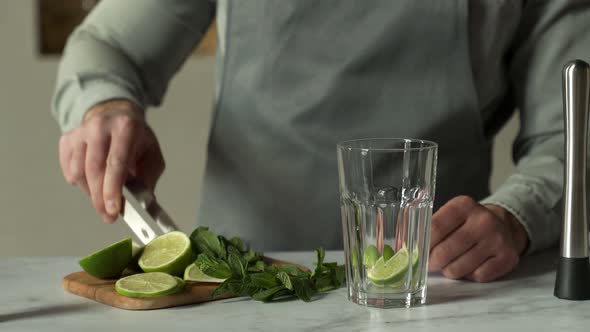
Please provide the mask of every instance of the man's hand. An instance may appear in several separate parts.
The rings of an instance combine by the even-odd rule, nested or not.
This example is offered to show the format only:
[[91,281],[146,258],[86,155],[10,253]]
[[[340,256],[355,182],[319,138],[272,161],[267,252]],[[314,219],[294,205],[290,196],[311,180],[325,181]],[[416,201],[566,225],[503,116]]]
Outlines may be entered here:
[[122,187],[127,177],[131,176],[143,182],[149,189],[153,190],[165,167],[164,160],[157,140],[153,132],[146,123],[143,111],[132,103],[124,100],[114,100],[97,105],[87,112],[83,122],[80,126],[62,135],[59,144],[59,156],[61,168],[66,181],[70,184],[79,186],[82,190],[91,196],[93,205],[106,223],[114,222],[121,208],[122,196]]
[[460,196],[451,200],[437,211],[433,217],[431,235],[431,247],[429,267],[431,271],[441,270],[444,276],[453,279],[464,278],[479,282],[488,282],[504,276],[515,268],[519,261],[519,257],[525,250],[528,244],[528,237],[522,225],[516,220],[514,216],[502,208],[494,205],[481,205],[471,198],[466,196]]

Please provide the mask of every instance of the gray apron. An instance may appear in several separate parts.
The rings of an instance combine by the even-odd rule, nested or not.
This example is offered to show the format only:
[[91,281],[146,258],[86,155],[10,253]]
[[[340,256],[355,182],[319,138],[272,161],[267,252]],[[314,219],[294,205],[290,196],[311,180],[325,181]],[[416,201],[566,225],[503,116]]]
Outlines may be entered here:
[[211,226],[214,231],[230,236],[239,235],[256,250],[309,250],[321,245],[328,249],[342,249],[342,241],[335,146],[338,141],[359,138],[388,137],[420,138],[437,141],[439,148],[435,209],[456,195],[464,194],[480,199],[488,195],[491,145],[485,137],[472,75],[468,44],[468,1],[413,1],[369,1],[305,0],[289,1],[257,0],[239,1],[227,2],[225,41],[219,96],[211,134],[198,223]]

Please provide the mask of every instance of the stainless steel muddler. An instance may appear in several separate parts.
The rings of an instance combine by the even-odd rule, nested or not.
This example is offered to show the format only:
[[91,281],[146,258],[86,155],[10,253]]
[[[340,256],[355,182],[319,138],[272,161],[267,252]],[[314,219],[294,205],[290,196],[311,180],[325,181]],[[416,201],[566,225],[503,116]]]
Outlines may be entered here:
[[589,259],[586,197],[586,165],[587,147],[588,115],[590,104],[590,67],[585,61],[575,60],[565,66],[563,72],[563,87],[565,138],[565,159],[563,220],[561,233],[560,254],[555,284],[554,295],[559,298],[573,300],[585,300],[590,299],[590,263]]

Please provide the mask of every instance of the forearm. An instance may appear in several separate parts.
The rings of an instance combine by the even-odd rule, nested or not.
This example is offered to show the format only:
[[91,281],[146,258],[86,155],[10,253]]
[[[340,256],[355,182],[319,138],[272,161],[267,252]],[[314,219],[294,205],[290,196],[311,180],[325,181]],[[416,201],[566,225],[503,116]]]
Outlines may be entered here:
[[86,111],[96,104],[113,99],[127,99],[141,108],[160,104],[165,93],[168,83],[191,52],[206,30],[213,18],[214,6],[208,0],[190,1],[171,0],[164,2],[157,0],[103,0],[99,4],[69,38],[59,68],[56,86],[52,102],[52,112],[64,132],[73,128],[80,123]]
[[516,170],[497,191],[482,202],[501,206],[514,215],[521,223],[526,230],[530,239],[528,253],[558,244],[562,215],[564,160],[563,105],[561,88],[563,67],[568,62],[576,58],[589,59],[590,53],[590,1],[571,1],[529,1],[524,9],[521,26],[514,42],[515,48],[509,61],[509,75],[519,113],[521,126],[514,147],[514,157]]

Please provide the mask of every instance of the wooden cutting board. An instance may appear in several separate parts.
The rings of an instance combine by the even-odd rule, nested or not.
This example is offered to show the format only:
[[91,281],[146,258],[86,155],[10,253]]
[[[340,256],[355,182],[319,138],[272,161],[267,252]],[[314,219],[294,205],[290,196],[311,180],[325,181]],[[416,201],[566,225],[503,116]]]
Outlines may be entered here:
[[[174,294],[160,297],[150,298],[137,298],[129,297],[119,294],[115,289],[115,284],[116,280],[105,280],[96,278],[83,271],[71,273],[63,278],[63,288],[68,292],[101,303],[118,308],[130,310],[148,310],[179,306],[214,301],[211,297],[212,293],[219,284],[214,283],[203,283],[188,281],[184,291]],[[306,267],[299,265],[270,258],[265,258],[266,263],[279,265],[288,264],[296,266],[308,271]],[[225,298],[229,298],[234,296],[226,296]],[[223,298],[215,298],[218,300]]]

